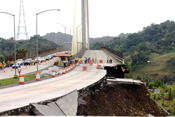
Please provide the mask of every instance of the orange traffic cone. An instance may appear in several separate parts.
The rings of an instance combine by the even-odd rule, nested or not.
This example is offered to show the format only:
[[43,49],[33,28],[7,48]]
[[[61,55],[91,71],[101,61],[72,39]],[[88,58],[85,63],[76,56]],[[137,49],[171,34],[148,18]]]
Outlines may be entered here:
[[19,77],[19,84],[24,84],[24,75],[23,74],[19,75],[20,79]]
[[64,67],[63,70],[63,74],[67,73],[66,72]]
[[36,74],[36,79],[34,80],[39,81],[40,79],[40,73],[38,71]]
[[52,70],[52,77],[55,77],[55,70]]
[[59,71],[59,75],[62,75],[62,69],[60,67]]

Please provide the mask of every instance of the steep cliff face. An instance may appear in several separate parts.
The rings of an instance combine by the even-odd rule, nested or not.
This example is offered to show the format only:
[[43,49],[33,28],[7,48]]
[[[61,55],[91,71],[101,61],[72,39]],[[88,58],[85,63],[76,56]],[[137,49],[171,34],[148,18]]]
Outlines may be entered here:
[[145,116],[149,114],[156,116],[163,116],[167,115],[163,110],[159,108],[153,100],[149,98],[147,88],[143,85],[121,85],[113,84],[111,85],[104,85],[102,89],[98,86],[95,86],[88,90],[79,93],[79,97],[78,101],[79,103],[77,115],[100,116]]

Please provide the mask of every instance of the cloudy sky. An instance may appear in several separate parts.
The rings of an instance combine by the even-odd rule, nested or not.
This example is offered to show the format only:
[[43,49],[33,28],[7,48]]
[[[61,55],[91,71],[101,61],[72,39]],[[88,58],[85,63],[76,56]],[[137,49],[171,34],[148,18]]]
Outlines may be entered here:
[[[89,0],[89,13],[90,33],[90,37],[100,37],[109,35],[110,36],[116,36],[122,33],[130,33],[137,32],[141,30],[152,23],[156,23],[157,24],[163,22],[167,20],[175,20],[175,0]],[[38,15],[38,34],[43,35],[50,32],[64,32],[64,28],[56,23],[60,23],[68,28],[72,30],[73,29],[74,3],[75,0],[23,0],[24,4],[26,23],[28,33],[29,37],[34,35],[36,32],[36,13],[49,9],[55,9],[57,8],[61,10],[58,12],[56,11],[48,12]],[[5,14],[0,13],[0,37],[7,38],[13,37],[13,17]],[[16,15],[16,34],[17,32],[18,22],[19,16],[20,0],[0,0],[0,11],[8,12]],[[69,30],[66,31],[69,33]]]

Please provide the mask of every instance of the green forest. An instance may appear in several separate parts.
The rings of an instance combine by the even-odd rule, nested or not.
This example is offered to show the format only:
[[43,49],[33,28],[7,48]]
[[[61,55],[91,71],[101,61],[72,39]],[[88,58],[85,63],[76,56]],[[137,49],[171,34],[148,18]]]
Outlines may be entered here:
[[[99,49],[100,47],[105,45],[106,47],[119,51],[123,52],[125,56],[125,63],[130,62],[128,61],[132,62],[131,69],[134,71],[145,64],[147,64],[147,62],[150,58],[151,53],[156,53],[162,55],[168,53],[175,52],[175,22],[173,21],[168,21],[170,20],[167,21],[160,24],[151,24],[150,26],[144,27],[142,31],[135,33],[122,37],[116,37],[111,40],[104,43],[105,42],[100,42],[92,43],[91,45],[91,49]],[[173,63],[171,65],[172,68],[174,65],[174,59],[170,58],[169,63]]]
[[[36,36],[37,35],[33,36],[28,40],[22,40],[16,41],[16,47],[17,51],[22,51],[26,52],[25,51],[29,52],[36,51]],[[7,39],[2,39],[1,37],[0,46],[0,56],[6,56],[11,55],[14,51],[14,42],[13,38]],[[41,50],[45,50],[58,47],[58,45],[53,42],[46,39],[38,35],[38,48],[39,52]]]

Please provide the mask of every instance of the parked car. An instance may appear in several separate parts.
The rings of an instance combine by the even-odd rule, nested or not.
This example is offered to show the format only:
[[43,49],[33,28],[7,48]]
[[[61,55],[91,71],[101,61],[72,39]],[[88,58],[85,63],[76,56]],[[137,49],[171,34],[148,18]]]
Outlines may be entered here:
[[21,59],[18,59],[17,62],[18,63],[21,65],[25,64],[23,63],[25,62]]
[[49,54],[47,57],[46,55],[46,60],[50,60],[51,58],[51,56]]
[[45,57],[41,57],[41,61],[44,62],[46,61]]
[[[38,57],[38,64],[39,62],[42,63],[42,61],[41,57]],[[35,63],[37,63],[37,56],[35,59]]]
[[53,55],[47,55],[50,56],[50,59],[54,58],[53,57]]
[[18,63],[16,63],[12,65],[12,67],[14,70],[16,66],[16,69],[20,67],[20,64]]
[[56,57],[56,54],[52,54],[53,57]]
[[24,61],[24,65],[32,65],[33,64],[33,60],[31,59],[27,59]]

